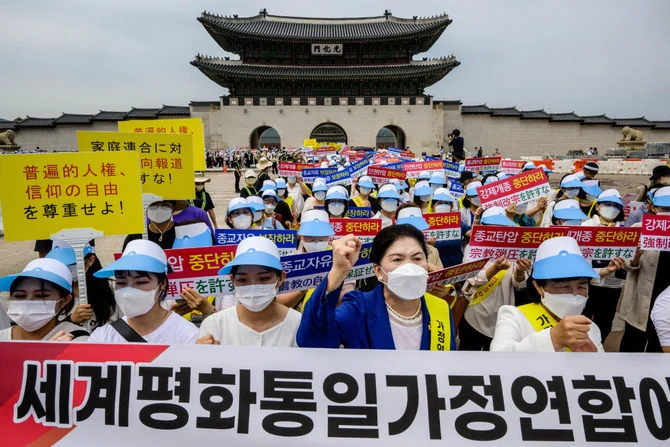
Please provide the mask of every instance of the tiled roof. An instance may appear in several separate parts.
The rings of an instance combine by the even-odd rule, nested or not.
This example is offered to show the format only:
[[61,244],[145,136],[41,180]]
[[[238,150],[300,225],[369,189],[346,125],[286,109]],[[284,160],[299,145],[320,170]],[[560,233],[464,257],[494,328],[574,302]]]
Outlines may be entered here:
[[416,42],[420,42],[420,46],[414,50],[420,52],[427,51],[451,22],[447,14],[443,14],[426,18],[397,18],[387,11],[383,16],[360,18],[301,18],[270,15],[263,9],[260,14],[251,17],[223,16],[212,14],[205,11],[198,19],[224,50],[231,52],[238,52],[238,41],[251,38],[290,42],[304,42],[315,43],[386,40],[393,39],[411,39]]
[[582,117],[578,116],[573,112],[569,112],[571,113],[552,113],[550,114],[551,118],[551,121],[558,122],[582,122]]
[[27,116],[27,118],[22,120],[16,124],[18,128],[31,127],[53,127],[54,118],[39,118]]
[[654,128],[659,129],[670,129],[670,121],[653,121],[654,125]]
[[14,130],[16,127],[17,122],[3,119],[0,118],[0,131],[10,130]]
[[638,118],[628,118],[614,119],[614,126],[619,126],[624,127],[622,126],[641,127],[651,127],[655,124],[643,117]]
[[165,116],[190,115],[190,110],[189,106],[175,106],[163,105],[163,108],[158,111],[158,116]]
[[204,106],[219,105],[221,101],[217,100],[212,100],[214,101],[190,101],[189,105],[194,106],[198,106],[202,107]]
[[521,119],[549,119],[552,117],[543,110],[535,110],[533,111],[521,111]]
[[437,101],[433,101],[433,105],[434,104],[452,105],[450,106],[458,105],[462,105],[462,101],[460,100],[441,100]]
[[611,125],[615,122],[604,114],[603,115],[591,116],[582,116],[583,120],[583,124],[606,124]]
[[152,119],[156,118],[158,113],[160,109],[156,108],[137,108],[133,107],[125,116],[126,119]]
[[228,60],[198,56],[190,63],[198,68],[213,81],[225,86],[228,80],[239,78],[262,79],[311,79],[317,80],[334,79],[376,79],[381,77],[392,78],[414,78],[419,77],[424,78],[427,86],[435,83],[460,64],[455,58],[451,57],[421,61],[413,61],[409,64],[391,65],[356,66],[296,66],[243,64],[240,60]]
[[56,118],[53,122],[55,124],[87,124],[91,122],[92,116],[90,115],[77,114],[73,114],[63,113],[60,117]]
[[108,111],[104,111],[100,110],[99,113],[92,116],[92,121],[122,121],[127,113],[128,112]]
[[463,105],[461,108],[461,114],[491,114],[493,110],[485,104],[482,105]]
[[491,108],[492,113],[491,116],[496,117],[519,117],[521,116],[521,112],[520,112],[515,108],[517,107],[511,107],[509,108]]

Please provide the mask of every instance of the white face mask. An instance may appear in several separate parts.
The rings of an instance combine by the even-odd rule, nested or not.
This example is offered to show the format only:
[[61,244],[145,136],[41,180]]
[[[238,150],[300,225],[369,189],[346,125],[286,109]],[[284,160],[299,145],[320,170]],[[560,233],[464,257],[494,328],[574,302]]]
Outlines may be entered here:
[[256,178],[248,178],[247,177],[246,182],[248,186],[253,186],[256,180]]
[[274,204],[265,204],[267,214],[272,214],[274,211],[276,207],[276,205]]
[[271,284],[256,284],[244,286],[235,286],[235,296],[246,309],[252,312],[259,312],[265,309],[273,301],[277,294],[277,283]]
[[195,187],[198,192],[203,191],[205,187],[204,185],[196,185]]
[[263,212],[261,211],[256,211],[253,213],[254,217],[253,218],[254,222],[261,220],[263,216]]
[[363,195],[368,195],[370,194],[372,190],[371,188],[361,187],[360,188],[360,193]]
[[416,299],[422,297],[426,291],[428,274],[427,270],[416,264],[410,262],[404,264],[387,274],[388,280],[386,284],[391,292],[400,298],[406,300]]
[[564,190],[565,197],[566,196],[571,199],[573,199],[577,197],[579,193],[579,189],[568,189]]
[[476,206],[480,206],[481,205],[481,201],[479,197],[477,196],[468,196],[468,198],[470,201],[470,202]]
[[289,176],[288,179],[288,183],[291,184],[295,184],[297,180],[297,178],[293,176]]
[[432,195],[421,195],[423,196],[419,196],[419,198],[423,203],[427,203],[431,201],[432,197]]
[[314,194],[314,198],[320,201],[324,200],[326,195],[326,192],[322,191],[318,192],[315,192]]
[[437,204],[439,205],[435,205],[435,212],[438,213],[447,213],[451,212],[451,205],[449,204]]
[[619,215],[620,211],[616,206],[601,206],[598,211],[599,215],[607,220],[613,220]]
[[528,203],[527,202],[522,204],[517,204],[515,208],[515,214],[523,214],[527,211],[528,207]]
[[597,197],[589,194],[586,194],[586,198],[585,200],[592,203],[593,201],[597,199]]
[[343,214],[345,210],[345,205],[341,203],[333,203],[328,205],[328,209],[331,215],[335,216],[339,216]]
[[152,290],[146,291],[134,288],[135,287],[125,287],[114,291],[115,299],[121,310],[128,318],[131,318],[148,313],[154,305],[156,300],[156,293],[158,288]]
[[10,298],[7,314],[11,320],[27,332],[33,332],[41,328],[56,316],[55,306],[60,300],[56,301],[48,300],[44,301],[40,300],[11,300]]
[[306,251],[309,252],[314,252],[319,251],[326,250],[328,245],[328,241],[315,241],[311,242],[304,242],[303,245]]
[[252,222],[252,217],[247,214],[242,214],[232,218],[232,221],[234,228],[239,229],[247,229],[251,226]]
[[389,212],[394,212],[397,210],[398,206],[398,201],[394,199],[383,199],[381,203],[381,207],[384,211]]
[[286,191],[286,189],[277,189],[277,191],[276,192],[279,197],[283,197]]
[[544,294],[541,300],[546,307],[559,318],[562,319],[568,316],[573,316],[581,314],[586,304],[587,298],[580,295],[566,294],[552,294],[543,290]]
[[153,222],[158,223],[162,223],[166,222],[171,219],[172,215],[172,208],[163,206],[150,206],[147,210],[147,217]]

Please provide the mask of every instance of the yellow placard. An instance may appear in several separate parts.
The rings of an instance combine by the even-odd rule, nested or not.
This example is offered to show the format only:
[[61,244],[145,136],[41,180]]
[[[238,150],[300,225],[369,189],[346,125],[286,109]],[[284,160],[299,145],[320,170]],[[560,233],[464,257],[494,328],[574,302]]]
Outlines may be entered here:
[[317,145],[318,144],[316,139],[304,139],[303,146],[306,147],[316,147]]
[[206,165],[204,135],[204,127],[201,118],[183,118],[181,119],[139,120],[121,121],[117,122],[119,132],[170,134],[193,134],[193,168],[196,170],[206,170]]
[[134,151],[139,154],[141,192],[155,194],[167,200],[193,199],[195,195],[193,160],[193,136],[186,134],[158,134],[119,132],[98,132],[78,131],[77,135],[79,152],[107,152]]
[[69,153],[3,155],[0,161],[0,177],[4,185],[0,190],[0,197],[6,241],[49,239],[51,235],[67,229],[90,228],[100,231],[107,235],[137,233],[143,233],[144,221],[137,152],[97,153]]

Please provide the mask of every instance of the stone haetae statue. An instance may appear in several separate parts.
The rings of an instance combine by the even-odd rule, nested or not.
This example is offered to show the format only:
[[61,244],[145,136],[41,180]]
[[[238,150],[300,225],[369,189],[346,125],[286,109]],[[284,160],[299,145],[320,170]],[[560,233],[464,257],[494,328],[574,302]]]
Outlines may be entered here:
[[15,133],[11,130],[7,130],[7,131],[0,133],[0,145],[5,146],[14,146],[15,144]]
[[620,141],[643,141],[643,135],[641,131],[632,128],[628,126],[625,126],[622,130],[622,140]]

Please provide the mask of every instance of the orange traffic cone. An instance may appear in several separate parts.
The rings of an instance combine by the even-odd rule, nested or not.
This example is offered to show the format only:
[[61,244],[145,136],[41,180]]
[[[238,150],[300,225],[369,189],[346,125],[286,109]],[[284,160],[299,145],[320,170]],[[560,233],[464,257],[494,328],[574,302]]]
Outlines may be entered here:
[[223,167],[223,172],[226,173],[228,172],[227,166],[224,164]]

